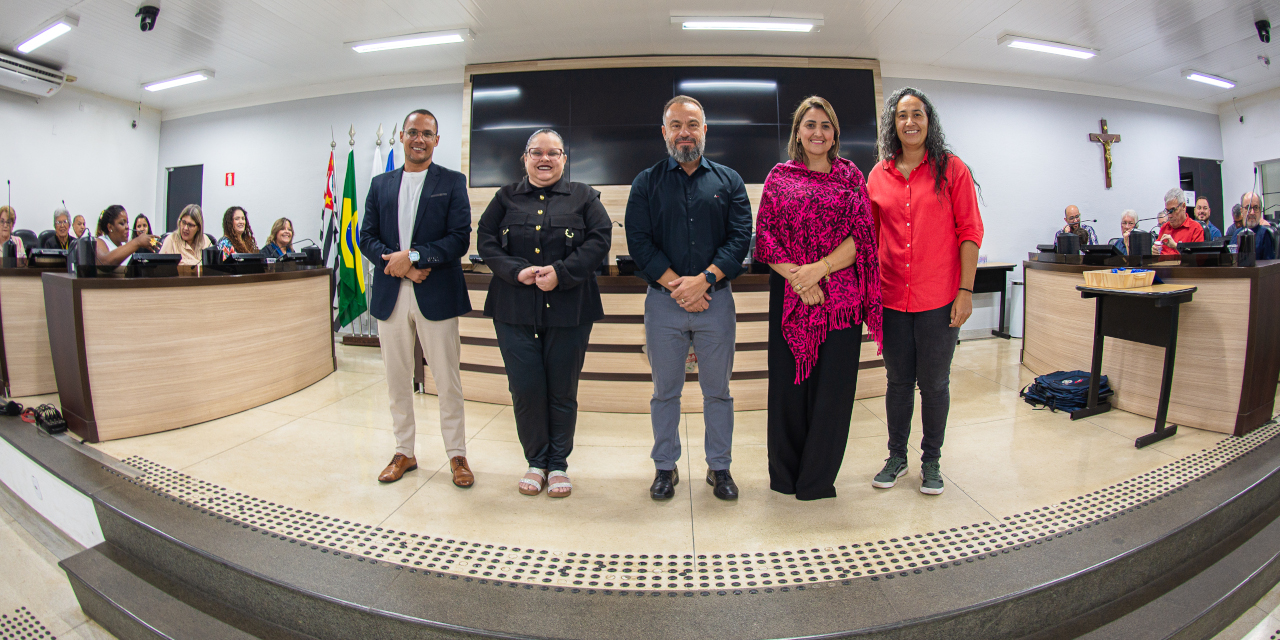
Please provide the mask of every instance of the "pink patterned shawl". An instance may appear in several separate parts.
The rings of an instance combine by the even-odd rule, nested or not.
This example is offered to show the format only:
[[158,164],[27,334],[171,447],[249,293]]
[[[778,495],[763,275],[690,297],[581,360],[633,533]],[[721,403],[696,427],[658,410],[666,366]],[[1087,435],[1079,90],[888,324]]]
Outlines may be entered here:
[[[820,281],[826,298],[822,305],[806,306],[790,286],[785,288],[781,331],[796,360],[796,385],[807,378],[817,360],[819,348],[829,332],[865,322],[869,336],[882,348],[881,282],[875,229],[864,177],[852,161],[837,157],[830,174],[815,172],[795,160],[776,165],[766,180],[758,214],[754,260],[770,264],[791,263],[799,265],[819,262],[849,236],[857,243],[857,256],[852,266],[832,273],[829,281]],[[851,375],[856,375],[856,364],[851,363]]]

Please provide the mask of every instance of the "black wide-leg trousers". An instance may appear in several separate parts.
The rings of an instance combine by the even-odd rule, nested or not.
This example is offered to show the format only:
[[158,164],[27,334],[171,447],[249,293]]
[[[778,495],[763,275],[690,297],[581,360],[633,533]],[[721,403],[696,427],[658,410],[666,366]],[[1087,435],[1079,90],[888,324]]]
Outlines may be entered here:
[[820,347],[817,362],[806,379],[796,384],[796,365],[794,355],[782,336],[781,325],[785,279],[774,272],[770,280],[768,363],[769,374],[767,432],[771,489],[804,500],[836,497],[835,483],[847,445],[854,400],[862,341],[862,324],[830,332]]
[[512,396],[518,435],[530,467],[552,471],[567,471],[567,458],[572,451],[578,405],[577,400],[578,385],[593,322],[571,327],[539,327],[511,324],[495,321],[494,325]]

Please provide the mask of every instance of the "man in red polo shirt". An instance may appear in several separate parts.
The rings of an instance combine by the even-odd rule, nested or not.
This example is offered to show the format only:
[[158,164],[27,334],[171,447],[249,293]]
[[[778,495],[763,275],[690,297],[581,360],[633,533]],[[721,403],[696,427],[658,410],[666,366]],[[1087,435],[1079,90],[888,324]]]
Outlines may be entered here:
[[1177,244],[1187,242],[1204,242],[1204,229],[1197,223],[1190,222],[1186,210],[1186,195],[1184,191],[1178,188],[1173,188],[1165,194],[1165,211],[1169,218],[1161,227],[1159,233],[1159,242],[1161,249],[1161,255],[1178,255]]

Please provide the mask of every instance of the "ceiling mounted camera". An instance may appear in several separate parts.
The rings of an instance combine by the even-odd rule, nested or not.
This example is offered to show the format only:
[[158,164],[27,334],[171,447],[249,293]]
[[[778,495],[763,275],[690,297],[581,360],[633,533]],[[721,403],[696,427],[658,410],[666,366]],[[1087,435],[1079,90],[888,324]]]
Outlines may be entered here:
[[1257,30],[1260,41],[1264,43],[1270,43],[1270,21],[1263,19],[1254,23]]
[[139,5],[135,17],[140,17],[140,31],[147,32],[153,30],[160,11],[159,0],[145,0]]

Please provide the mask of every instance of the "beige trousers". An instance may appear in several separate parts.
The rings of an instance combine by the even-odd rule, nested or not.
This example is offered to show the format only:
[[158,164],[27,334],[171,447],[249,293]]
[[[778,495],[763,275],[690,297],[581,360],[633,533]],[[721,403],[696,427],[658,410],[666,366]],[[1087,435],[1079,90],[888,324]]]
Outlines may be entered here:
[[413,403],[413,359],[415,334],[420,342],[438,393],[440,429],[448,457],[466,456],[464,406],[460,378],[460,342],[458,317],[437,321],[428,320],[421,314],[410,279],[402,279],[396,305],[388,320],[378,320],[379,337],[385,368],[397,453],[415,458],[416,426]]

